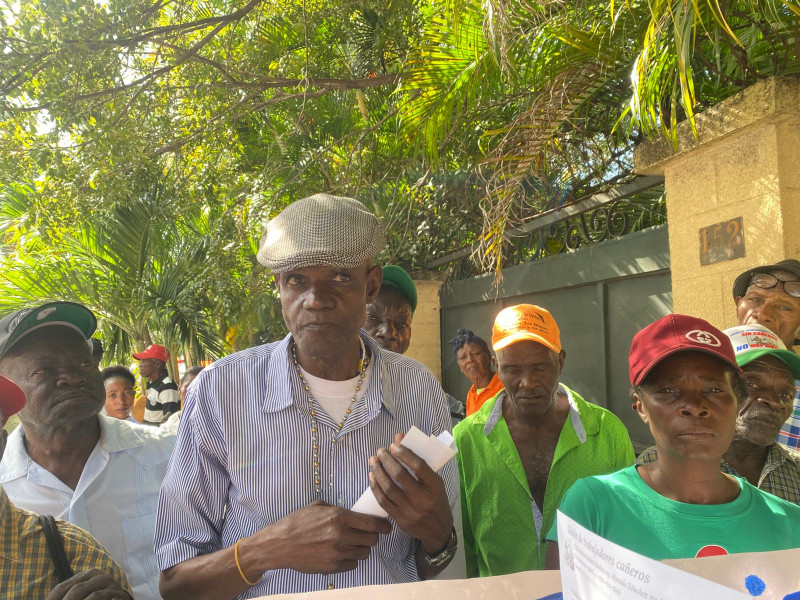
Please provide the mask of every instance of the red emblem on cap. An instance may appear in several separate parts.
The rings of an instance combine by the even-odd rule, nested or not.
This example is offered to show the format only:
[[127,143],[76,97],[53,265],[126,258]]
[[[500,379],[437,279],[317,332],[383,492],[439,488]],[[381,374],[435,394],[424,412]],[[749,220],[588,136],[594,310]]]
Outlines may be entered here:
[[723,547],[718,545],[706,545],[701,548],[696,554],[696,558],[714,556],[729,555],[728,551]]

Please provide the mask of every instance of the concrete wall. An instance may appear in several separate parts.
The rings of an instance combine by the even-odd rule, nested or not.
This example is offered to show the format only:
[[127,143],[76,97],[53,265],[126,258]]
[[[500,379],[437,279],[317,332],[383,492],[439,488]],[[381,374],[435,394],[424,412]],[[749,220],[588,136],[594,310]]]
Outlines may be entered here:
[[405,355],[421,362],[441,381],[442,374],[441,355],[440,320],[440,301],[439,292],[442,282],[435,280],[415,279],[418,295],[418,302],[412,323],[412,333],[410,345]]
[[[722,329],[736,324],[732,287],[735,277],[746,269],[759,264],[771,264],[783,259],[800,257],[800,81],[771,79],[756,85],[700,114],[697,119],[698,140],[694,138],[687,122],[681,126],[677,150],[665,140],[641,145],[635,149],[635,172],[643,174],[656,174],[665,176],[674,311],[702,317]],[[746,253],[745,257],[704,266],[700,264],[700,228],[736,218],[742,217]]]

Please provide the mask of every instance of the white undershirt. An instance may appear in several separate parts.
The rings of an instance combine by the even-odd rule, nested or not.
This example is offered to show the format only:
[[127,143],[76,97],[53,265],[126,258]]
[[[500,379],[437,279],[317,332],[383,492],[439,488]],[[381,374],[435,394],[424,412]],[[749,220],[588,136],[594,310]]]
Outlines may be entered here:
[[310,389],[310,393],[319,405],[331,418],[335,423],[340,423],[344,417],[354,395],[356,394],[356,401],[353,405],[357,403],[365,393],[372,372],[372,361],[367,368],[359,391],[356,393],[355,388],[359,378],[358,376],[344,381],[332,381],[316,377],[303,370],[303,375]]

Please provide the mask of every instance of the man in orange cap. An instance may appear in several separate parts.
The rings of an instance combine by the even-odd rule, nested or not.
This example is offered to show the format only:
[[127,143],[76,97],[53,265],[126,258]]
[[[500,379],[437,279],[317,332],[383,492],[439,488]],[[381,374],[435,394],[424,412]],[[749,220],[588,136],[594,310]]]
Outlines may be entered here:
[[454,429],[460,475],[464,543],[468,576],[489,576],[544,568],[546,543],[543,539],[554,521],[557,508],[568,488],[579,478],[618,470],[634,463],[633,449],[625,426],[610,411],[584,401],[578,394],[559,382],[566,355],[561,346],[559,329],[551,313],[537,305],[524,304],[503,309],[495,320],[492,338],[497,373],[505,388]]
[[157,425],[163,423],[174,413],[180,410],[180,398],[178,388],[174,381],[169,377],[166,367],[170,355],[164,346],[152,344],[140,353],[134,353],[133,357],[140,361],[140,374],[149,380],[146,393],[146,403],[144,415],[144,423],[151,425]]

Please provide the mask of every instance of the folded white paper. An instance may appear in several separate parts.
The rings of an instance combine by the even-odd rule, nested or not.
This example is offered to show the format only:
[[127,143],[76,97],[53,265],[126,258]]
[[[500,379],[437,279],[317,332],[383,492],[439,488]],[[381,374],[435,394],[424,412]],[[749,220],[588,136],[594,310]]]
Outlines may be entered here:
[[[453,446],[453,437],[448,431],[444,431],[437,437],[432,435],[428,436],[416,427],[412,427],[404,437],[401,444],[423,459],[433,471],[438,471],[458,452]],[[370,487],[368,487],[350,510],[361,513],[386,518],[388,515],[378,503]]]

